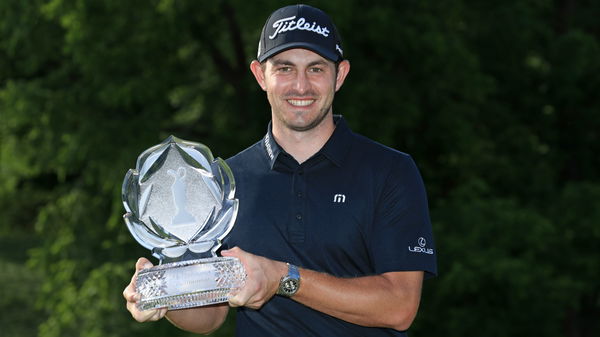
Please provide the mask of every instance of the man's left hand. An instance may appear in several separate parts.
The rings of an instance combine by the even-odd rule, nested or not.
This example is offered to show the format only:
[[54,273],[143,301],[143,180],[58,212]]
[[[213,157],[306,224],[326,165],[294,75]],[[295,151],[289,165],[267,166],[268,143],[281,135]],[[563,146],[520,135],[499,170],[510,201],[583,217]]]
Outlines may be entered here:
[[231,307],[244,306],[253,309],[259,309],[276,294],[281,277],[287,273],[287,265],[283,262],[272,260],[246,252],[238,247],[221,251],[222,256],[239,258],[245,269],[247,276],[244,286],[228,300]]

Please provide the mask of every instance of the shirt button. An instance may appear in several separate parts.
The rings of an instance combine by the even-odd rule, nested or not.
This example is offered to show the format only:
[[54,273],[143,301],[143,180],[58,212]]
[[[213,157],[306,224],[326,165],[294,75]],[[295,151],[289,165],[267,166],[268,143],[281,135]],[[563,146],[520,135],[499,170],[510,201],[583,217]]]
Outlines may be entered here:
[[299,212],[296,216],[297,221],[298,220],[301,220],[302,218],[302,216]]
[[302,192],[298,192],[297,195],[297,197],[302,198],[303,195]]

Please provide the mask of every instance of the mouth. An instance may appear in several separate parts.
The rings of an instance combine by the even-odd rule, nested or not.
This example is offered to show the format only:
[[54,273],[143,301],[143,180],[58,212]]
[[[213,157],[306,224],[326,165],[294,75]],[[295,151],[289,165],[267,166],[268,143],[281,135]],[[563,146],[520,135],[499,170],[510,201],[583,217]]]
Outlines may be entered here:
[[313,99],[305,99],[301,100],[297,99],[288,99],[287,102],[292,105],[297,107],[301,107],[308,106],[315,102],[315,100]]

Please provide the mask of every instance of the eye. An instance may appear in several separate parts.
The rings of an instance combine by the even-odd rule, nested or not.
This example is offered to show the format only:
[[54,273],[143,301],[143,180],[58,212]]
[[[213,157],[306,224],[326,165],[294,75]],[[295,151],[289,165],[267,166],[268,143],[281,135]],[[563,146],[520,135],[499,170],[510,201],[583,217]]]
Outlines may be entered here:
[[280,66],[282,67],[278,67],[277,70],[279,72],[289,72],[293,69],[289,66]]
[[320,73],[324,71],[321,67],[311,67],[309,70],[310,72],[315,73]]

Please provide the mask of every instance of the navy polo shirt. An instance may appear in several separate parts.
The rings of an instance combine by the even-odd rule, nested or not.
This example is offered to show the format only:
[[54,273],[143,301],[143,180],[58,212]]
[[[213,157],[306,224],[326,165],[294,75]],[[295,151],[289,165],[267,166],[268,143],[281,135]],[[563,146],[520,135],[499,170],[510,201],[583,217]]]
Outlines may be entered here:
[[[239,247],[251,253],[340,277],[358,277],[394,271],[424,270],[427,277],[436,274],[436,257],[424,186],[417,168],[410,156],[382,145],[351,131],[342,116],[335,116],[336,129],[320,151],[300,165],[275,142],[270,128],[263,139],[227,161],[233,171],[236,183],[236,197],[240,202],[236,223],[223,244],[223,248]],[[404,336],[404,333],[390,329],[361,327],[316,311],[285,297],[275,296],[259,310],[238,308],[237,322],[237,336],[279,336],[291,334],[295,336]]]

